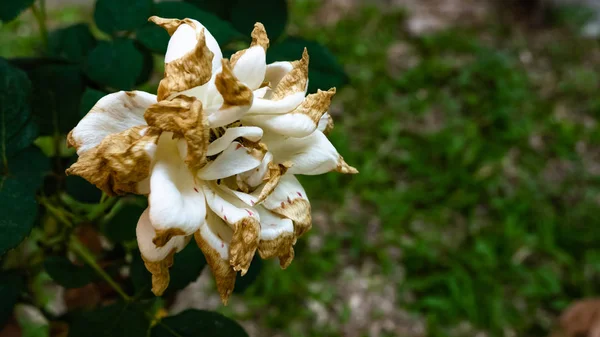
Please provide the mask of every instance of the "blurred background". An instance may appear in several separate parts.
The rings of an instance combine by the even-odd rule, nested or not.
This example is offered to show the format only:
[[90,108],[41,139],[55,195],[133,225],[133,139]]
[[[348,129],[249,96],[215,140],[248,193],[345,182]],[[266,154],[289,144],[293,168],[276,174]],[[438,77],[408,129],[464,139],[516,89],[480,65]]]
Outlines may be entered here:
[[[593,299],[600,293],[600,59],[600,0],[289,0],[286,34],[301,36],[324,45],[346,74],[330,109],[337,126],[329,137],[346,160],[361,172],[351,177],[335,174],[301,179],[312,201],[314,225],[310,233],[297,242],[295,261],[283,272],[275,261],[264,261],[249,278],[256,278],[249,286],[241,286],[226,307],[222,306],[207,267],[200,278],[172,298],[173,313],[189,308],[215,309],[239,321],[251,336],[311,337],[458,336],[599,336],[600,326],[600,304]],[[37,56],[41,42],[35,16],[28,10],[12,22],[0,24],[0,56],[7,58]],[[94,2],[81,0],[46,0],[48,29],[55,29],[81,22],[93,23]],[[153,92],[162,76],[162,56],[154,56],[156,66],[141,89]],[[325,63],[318,76],[344,76]],[[311,63],[320,57],[312,54]]]

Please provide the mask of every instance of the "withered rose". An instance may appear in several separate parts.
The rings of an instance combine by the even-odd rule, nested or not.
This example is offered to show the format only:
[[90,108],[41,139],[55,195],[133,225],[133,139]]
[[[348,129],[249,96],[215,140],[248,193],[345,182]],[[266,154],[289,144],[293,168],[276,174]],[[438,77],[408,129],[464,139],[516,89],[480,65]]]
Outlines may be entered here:
[[324,134],[334,126],[327,111],[336,89],[306,95],[308,83],[308,55],[305,51],[300,61],[265,63],[269,40],[262,24],[256,23],[250,47],[225,60],[215,38],[198,21],[151,17],[150,21],[165,28],[171,36],[165,58],[165,75],[155,95],[139,91],[113,93],[102,98],[69,134],[68,144],[77,148],[79,159],[66,173],[82,176],[109,195],[132,193],[148,196],[149,206],[142,214],[137,225],[137,241],[147,269],[152,273],[153,292],[160,296],[167,287],[174,254],[183,249],[192,236],[203,252],[214,275],[222,300],[226,302],[234,287],[237,272],[246,273],[257,249],[262,258],[278,257],[284,269],[293,260],[295,239],[311,228],[310,204],[303,188],[294,174],[316,175],[334,170],[343,173],[358,173],[346,163]]

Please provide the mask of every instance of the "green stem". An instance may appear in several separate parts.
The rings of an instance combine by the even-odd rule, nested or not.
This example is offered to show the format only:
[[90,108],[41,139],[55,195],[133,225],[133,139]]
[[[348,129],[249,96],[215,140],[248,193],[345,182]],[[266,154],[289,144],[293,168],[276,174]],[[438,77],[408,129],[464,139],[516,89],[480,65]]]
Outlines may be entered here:
[[39,0],[39,6],[34,3],[31,7],[32,12],[36,20],[39,27],[40,35],[45,51],[48,47],[48,32],[46,24],[45,0]]
[[77,238],[73,236],[70,242],[70,248],[78,255],[101,277],[126,301],[131,301],[130,296],[126,294],[123,290],[97,263],[93,255]]

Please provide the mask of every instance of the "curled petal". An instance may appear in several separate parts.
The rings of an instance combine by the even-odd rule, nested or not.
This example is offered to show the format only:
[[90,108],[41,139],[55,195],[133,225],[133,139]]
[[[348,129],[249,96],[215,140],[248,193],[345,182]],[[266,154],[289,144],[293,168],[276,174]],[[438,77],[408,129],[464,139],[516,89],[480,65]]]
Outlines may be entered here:
[[324,91],[318,90],[317,93],[308,95],[301,104],[289,113],[276,115],[259,115],[255,114],[247,115],[242,119],[245,125],[255,125],[267,130],[291,137],[305,137],[314,132],[317,128],[321,118],[328,110],[333,96],[336,91],[334,87],[328,91]]
[[216,285],[223,303],[226,304],[234,288],[236,276],[236,272],[231,266],[229,262],[229,243],[231,242],[233,234],[231,229],[217,216],[212,211],[208,211],[206,221],[194,235],[197,244],[204,254],[214,276],[216,281]]
[[206,181],[220,179],[235,175],[252,169],[258,166],[261,162],[261,160],[255,157],[251,148],[248,148],[237,142],[232,142],[222,153],[218,155],[214,161],[210,162],[200,170],[197,175],[198,178]]
[[225,150],[235,139],[239,138],[243,138],[248,140],[252,142],[257,142],[262,138],[263,132],[261,128],[249,126],[243,126],[241,127],[234,127],[226,129],[225,133],[220,137],[215,140],[208,146],[207,155],[210,156],[217,154]]
[[292,220],[280,216],[260,206],[256,208],[260,215],[261,224],[260,240],[258,250],[261,258],[265,259],[277,256],[280,261],[281,268],[287,268],[292,261],[294,256],[294,251],[293,246],[296,241],[296,236],[294,232],[294,226]]
[[288,171],[293,174],[318,175],[334,170],[341,173],[350,174],[359,173],[356,169],[348,165],[323,133],[317,130],[307,137],[301,138],[286,137],[271,135],[262,139],[267,145],[268,149],[272,152],[276,162],[279,163],[290,161],[293,165]]
[[292,62],[292,70],[285,74],[274,89],[270,99],[275,100],[280,100],[291,94],[299,92],[306,92],[308,84],[308,74],[309,56],[305,47],[301,60]]
[[138,222],[136,229],[136,234],[139,248],[146,267],[152,275],[152,290],[155,295],[160,296],[168,286],[170,278],[169,273],[169,269],[173,262],[173,257],[175,253],[180,251],[184,248],[188,241],[186,237],[182,236],[178,236],[171,239],[161,247],[156,246],[152,241],[156,234],[155,230],[150,221],[148,208],[142,214]]
[[212,62],[212,72],[220,66],[222,55],[218,42],[206,28],[202,24],[195,20],[186,18],[182,20],[176,19],[166,19],[155,16],[151,16],[148,20],[165,29],[171,36],[165,57],[165,64],[180,58],[192,51],[197,45],[200,33],[204,30],[206,45],[214,55]]
[[160,131],[151,127],[143,126],[137,126],[118,133],[108,135],[95,147],[82,153],[76,162],[65,172],[69,175],[79,175],[111,196],[128,193],[135,193],[142,194],[147,192],[143,185],[150,172],[151,165],[156,151]]
[[144,116],[149,125],[159,128],[164,131],[172,132],[179,136],[183,136],[187,143],[187,154],[185,161],[192,172],[196,172],[206,164],[206,154],[209,144],[209,131],[208,122],[202,108],[202,103],[198,100],[192,97],[184,96],[179,96],[169,101],[161,101],[149,107]]
[[172,236],[183,235],[191,235],[203,224],[206,213],[205,199],[201,185],[197,184],[192,174],[180,156],[177,139],[173,139],[173,134],[169,132],[164,132],[159,139],[155,162],[150,179],[150,193],[149,198],[150,212],[149,216],[152,224],[156,230],[156,236],[153,241],[158,247],[167,243]]
[[293,175],[288,173],[281,177],[279,183],[273,192],[265,200],[262,205],[272,212],[281,216],[292,220],[294,224],[294,229],[297,237],[308,231],[312,226],[310,203],[304,190],[301,184]]
[[231,64],[235,76],[253,90],[259,88],[265,78],[266,68],[266,51],[269,45],[269,41],[264,26],[260,23],[256,23],[252,35],[252,42],[250,48],[236,52],[231,58]]
[[326,113],[320,118],[317,129],[318,130],[322,132],[326,135],[328,135],[334,127],[334,124],[332,116],[328,113]]
[[[158,91],[158,100],[161,101],[177,93],[185,91],[202,85],[206,83],[211,79],[212,69],[212,62],[214,55],[207,46],[204,28],[197,33],[191,26],[184,24],[177,29],[170,40],[169,49],[165,58],[165,76],[159,84]],[[186,41],[190,39],[189,34],[196,35],[196,39],[195,48],[181,56],[174,58],[172,54],[176,48],[179,53],[179,41]]]
[[205,188],[206,199],[209,207],[212,211],[233,229],[233,236],[231,241],[229,250],[230,256],[230,263],[236,271],[241,271],[241,275],[245,275],[250,265],[258,244],[260,228],[260,219],[256,210],[248,207],[226,193],[215,183],[209,183]]
[[131,91],[129,92],[122,91],[107,95],[100,99],[88,113],[68,135],[68,145],[76,148],[77,152],[80,156],[87,151],[97,146],[108,135],[122,132],[135,126],[145,125],[144,117],[144,112],[148,107],[156,102],[156,96],[142,91]]
[[220,95],[217,100],[211,103],[208,109],[211,113],[207,116],[211,128],[227,125],[240,119],[248,110],[252,104],[253,100],[253,91],[236,78],[233,73],[230,65],[226,60],[222,60],[222,71],[215,77],[215,86]]
[[265,76],[265,80],[269,83],[270,87],[274,88],[278,86],[279,82],[290,72],[294,69],[294,65],[292,62],[284,61],[280,61],[278,62],[274,62],[268,65],[266,71]]

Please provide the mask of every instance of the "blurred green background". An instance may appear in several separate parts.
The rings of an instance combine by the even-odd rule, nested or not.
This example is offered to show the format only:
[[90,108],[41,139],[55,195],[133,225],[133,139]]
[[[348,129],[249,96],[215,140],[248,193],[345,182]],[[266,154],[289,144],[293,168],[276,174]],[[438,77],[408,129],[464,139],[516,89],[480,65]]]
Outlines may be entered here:
[[[290,0],[287,32],[314,40],[328,47],[349,76],[349,84],[337,92],[330,112],[337,124],[330,138],[347,162],[357,167],[361,174],[349,177],[333,173],[317,177],[301,177],[313,205],[313,230],[297,242],[295,261],[283,272],[275,262],[266,261],[253,284],[223,307],[205,275],[175,301],[175,308],[191,307],[216,309],[241,322],[251,336],[349,336],[548,336],[562,310],[575,300],[596,296],[600,290],[600,93],[600,45],[593,26],[596,13],[582,2],[437,0],[426,1]],[[34,17],[28,11],[13,22],[0,25],[0,57],[34,56],[41,43]],[[92,19],[92,3],[73,1],[48,1],[48,27],[56,28]],[[162,71],[157,68],[148,88],[156,87]]]

